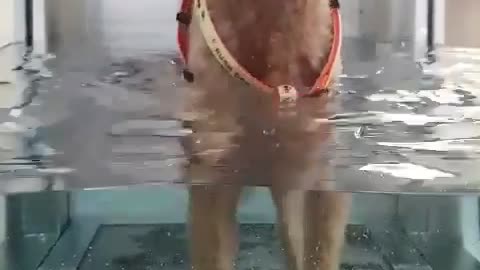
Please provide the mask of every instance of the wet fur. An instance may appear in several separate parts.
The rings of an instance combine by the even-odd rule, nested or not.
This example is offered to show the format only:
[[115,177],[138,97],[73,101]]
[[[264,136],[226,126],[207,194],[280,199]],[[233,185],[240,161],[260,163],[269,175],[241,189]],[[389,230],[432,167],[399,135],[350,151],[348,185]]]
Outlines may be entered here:
[[[297,107],[279,116],[273,108],[271,97],[245,86],[228,75],[212,56],[194,19],[190,28],[190,51],[189,68],[195,75],[195,81],[186,101],[185,116],[190,118],[194,132],[185,145],[193,160],[186,172],[194,183],[207,185],[193,185],[190,191],[190,220],[192,263],[195,270],[232,270],[237,247],[235,215],[243,186],[250,184],[262,184],[270,187],[276,207],[289,269],[309,269],[338,270],[345,225],[349,210],[349,198],[346,194],[309,191],[305,190],[324,189],[331,177],[326,150],[332,140],[333,126],[314,120],[328,115],[330,97],[326,95],[316,98],[302,100]],[[255,76],[272,85],[293,84],[297,87],[311,86],[321,70],[331,44],[331,23],[328,0],[208,0],[210,12],[219,33],[227,47],[240,63]]]

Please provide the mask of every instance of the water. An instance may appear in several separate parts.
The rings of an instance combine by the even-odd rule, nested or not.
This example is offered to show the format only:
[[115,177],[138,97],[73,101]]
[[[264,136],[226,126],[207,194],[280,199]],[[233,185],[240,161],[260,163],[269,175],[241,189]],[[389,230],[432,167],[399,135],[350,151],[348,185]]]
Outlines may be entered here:
[[[5,110],[1,126],[2,156],[1,174],[4,179],[26,178],[38,183],[48,180],[46,186],[58,186],[63,189],[116,187],[120,186],[188,182],[183,169],[188,160],[180,141],[192,135],[181,109],[187,85],[179,78],[174,54],[146,54],[142,56],[117,58],[81,63],[76,57],[30,56],[23,72],[30,82],[21,95],[21,102]],[[469,192],[477,190],[479,184],[475,165],[478,160],[477,97],[478,50],[444,48],[438,51],[439,61],[433,64],[412,61],[409,57],[401,54],[385,59],[391,52],[379,53],[372,63],[355,62],[347,63],[330,113],[311,120],[315,125],[328,125],[335,138],[324,145],[332,151],[328,157],[331,176],[325,176],[325,180],[334,182],[328,190],[396,192],[403,191],[426,192]],[[275,138],[275,127],[264,126],[255,139]],[[251,158],[256,154],[252,150],[246,158]],[[252,184],[265,184],[252,179]]]
[[[191,263],[189,244],[196,243],[205,248],[214,241],[193,241],[188,236],[189,200],[193,200],[187,190],[194,179],[197,187],[239,193],[239,185],[213,187],[209,178],[192,178],[185,169],[191,160],[191,153],[186,153],[182,141],[192,137],[191,122],[185,120],[183,109],[189,86],[181,79],[174,37],[176,3],[141,0],[153,10],[161,10],[162,16],[144,11],[137,6],[127,9],[110,1],[65,2],[65,7],[58,3],[58,20],[48,53],[26,53],[21,43],[2,48],[0,54],[0,78],[0,193],[0,238],[0,269],[30,270],[85,269],[188,269]],[[244,172],[242,167],[218,168],[227,185],[242,177],[243,190],[236,213],[239,229],[239,251],[235,262],[237,269],[285,269],[285,248],[280,241],[276,206],[271,198],[268,187],[281,187],[285,198],[315,191],[323,197],[336,196],[343,192],[354,197],[347,223],[341,269],[435,269],[480,269],[478,245],[479,236],[478,181],[478,98],[480,63],[480,50],[444,46],[435,51],[436,61],[432,62],[422,53],[418,54],[412,33],[404,33],[388,41],[376,40],[366,28],[363,35],[352,35],[355,24],[346,16],[345,69],[328,112],[311,119],[312,123],[328,126],[333,138],[322,143],[322,165],[310,165],[318,160],[301,159],[297,156],[285,163],[256,153],[263,147],[237,152],[240,162],[255,160],[255,170]],[[217,226],[220,220],[213,209],[224,206],[217,193],[203,192],[200,204],[215,199],[203,222]],[[281,129],[263,125],[253,137],[275,148]],[[272,172],[280,176],[295,170],[299,160],[309,165],[303,174],[279,185]],[[328,200],[318,211],[333,214],[348,208],[349,204],[337,205]],[[223,149],[208,146],[205,152],[214,155]],[[227,208],[226,214],[233,215],[234,208]]]

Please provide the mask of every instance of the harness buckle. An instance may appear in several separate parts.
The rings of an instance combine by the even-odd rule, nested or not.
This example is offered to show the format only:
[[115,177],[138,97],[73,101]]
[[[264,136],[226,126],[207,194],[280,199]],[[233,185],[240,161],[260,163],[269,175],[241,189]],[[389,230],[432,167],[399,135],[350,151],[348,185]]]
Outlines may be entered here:
[[277,87],[280,100],[280,103],[283,104],[295,104],[299,97],[298,90],[297,92],[296,88],[290,85],[282,85]]

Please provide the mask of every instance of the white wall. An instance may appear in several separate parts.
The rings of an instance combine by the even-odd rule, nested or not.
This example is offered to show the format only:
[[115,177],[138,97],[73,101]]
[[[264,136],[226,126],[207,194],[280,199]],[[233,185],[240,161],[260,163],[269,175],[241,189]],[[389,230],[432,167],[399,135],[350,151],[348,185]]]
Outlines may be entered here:
[[436,44],[441,45],[445,44],[445,28],[446,24],[445,20],[446,10],[446,1],[448,0],[436,0],[435,3],[435,42]]
[[[33,16],[34,46],[35,53],[42,54],[47,52],[46,18],[45,0],[33,0],[34,7],[33,8],[34,12]],[[17,1],[20,2],[22,1]]]
[[13,41],[14,39],[14,4],[16,0],[2,0],[0,3],[0,47],[4,45]]
[[0,0],[0,47],[6,44],[14,42],[23,41],[24,35],[25,26],[24,13],[24,1],[20,0]]
[[169,51],[176,51],[176,30],[177,24],[175,20],[175,16],[178,10],[179,0],[148,0],[126,1],[119,4],[119,0],[100,0],[102,13],[100,22],[104,44],[108,44],[113,51],[117,50],[138,51],[158,51],[162,52]]
[[345,37],[358,37],[360,33],[360,28],[359,24],[360,20],[360,5],[359,0],[352,0],[347,3],[349,4],[343,4],[341,7],[342,15],[342,19],[344,30],[343,28],[343,33]]
[[478,12],[480,9],[480,1],[474,0],[457,0],[453,1],[443,0],[435,0],[435,44],[459,47],[480,47],[480,36],[477,27],[480,23],[480,17],[478,17]]
[[478,28],[480,24],[480,18],[479,14],[480,8],[480,0],[455,0],[453,1],[446,1],[446,44],[450,46],[471,47],[480,47],[480,36]]

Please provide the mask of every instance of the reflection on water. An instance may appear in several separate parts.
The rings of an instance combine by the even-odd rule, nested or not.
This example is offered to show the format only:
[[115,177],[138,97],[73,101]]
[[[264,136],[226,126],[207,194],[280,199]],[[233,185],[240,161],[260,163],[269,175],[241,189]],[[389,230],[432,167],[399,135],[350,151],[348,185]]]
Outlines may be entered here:
[[[193,136],[189,116],[181,112],[185,102],[186,84],[179,79],[177,66],[172,56],[158,55],[140,56],[133,58],[109,60],[96,63],[75,63],[76,56],[57,58],[47,55],[30,57],[20,74],[29,82],[18,105],[2,112],[0,151],[2,161],[0,172],[5,179],[28,178],[40,179],[52,175],[68,188],[86,188],[107,187],[135,184],[185,182],[184,167],[189,160],[180,142],[183,138]],[[478,158],[477,106],[479,51],[472,49],[442,49],[437,52],[439,61],[432,64],[414,62],[404,55],[395,55],[387,60],[381,52],[367,64],[353,61],[345,64],[345,73],[342,77],[338,92],[328,108],[329,112],[311,119],[310,125],[333,125],[329,132],[334,133],[334,152],[329,158],[335,184],[329,188],[346,190],[381,191],[465,191],[478,189],[475,165]],[[262,133],[256,139],[275,144],[277,128],[265,125],[259,128]],[[204,146],[202,152],[211,154],[220,150],[213,146]],[[410,183],[415,183],[415,190],[409,190]],[[252,184],[262,184],[251,178]],[[253,148],[249,158],[255,157]]]
[[[308,112],[291,122],[307,133],[316,128],[318,136],[329,136],[328,141],[295,144],[291,138],[302,134],[287,134],[290,130],[266,121],[250,121],[248,130],[253,134],[231,138],[231,126],[207,134],[195,130],[194,115],[184,112],[191,92],[181,78],[174,36],[175,20],[167,14],[175,14],[176,1],[142,0],[144,5],[159,12],[142,12],[141,5],[133,7],[119,6],[113,0],[70,2],[57,1],[48,7],[53,12],[47,23],[52,27],[48,44],[51,54],[25,53],[20,44],[2,50],[0,60],[7,57],[14,61],[0,61],[9,70],[14,69],[14,81],[0,86],[16,97],[16,101],[0,107],[0,190],[10,192],[52,189],[99,188],[136,185],[192,182],[191,175],[185,173],[185,167],[199,156],[206,155],[215,159],[228,149],[239,159],[219,161],[218,171],[233,179],[243,174],[243,182],[252,185],[269,185],[275,170],[281,177],[289,166],[303,169],[306,178],[315,173],[316,163],[329,168],[321,177],[329,183],[318,187],[311,184],[301,187],[305,189],[330,189],[354,191],[399,192],[461,192],[478,190],[476,166],[478,159],[478,100],[480,53],[479,49],[441,48],[435,52],[435,63],[419,55],[411,32],[399,33],[404,24],[395,20],[412,7],[410,2],[391,17],[382,18],[396,30],[387,35],[368,18],[378,8],[387,8],[353,1],[345,6],[344,70],[334,97],[324,105],[325,112]],[[251,120],[261,113],[260,109],[244,110]],[[196,151],[185,151],[186,141],[190,141]],[[304,157],[302,161],[292,157],[295,152]],[[256,167],[256,172],[241,170],[245,167]],[[365,9],[369,13],[357,12],[356,8]],[[233,106],[235,102],[226,103],[225,107]],[[357,21],[363,22],[360,30]]]

